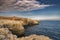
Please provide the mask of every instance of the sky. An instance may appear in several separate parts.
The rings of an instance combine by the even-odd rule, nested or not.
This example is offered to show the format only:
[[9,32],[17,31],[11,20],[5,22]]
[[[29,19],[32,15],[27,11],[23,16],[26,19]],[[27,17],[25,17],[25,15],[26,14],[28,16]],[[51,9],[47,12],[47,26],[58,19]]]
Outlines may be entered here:
[[60,20],[60,0],[4,0],[6,1],[2,0],[0,2],[0,16],[13,16],[22,17],[26,18],[24,17],[28,18],[40,20]]

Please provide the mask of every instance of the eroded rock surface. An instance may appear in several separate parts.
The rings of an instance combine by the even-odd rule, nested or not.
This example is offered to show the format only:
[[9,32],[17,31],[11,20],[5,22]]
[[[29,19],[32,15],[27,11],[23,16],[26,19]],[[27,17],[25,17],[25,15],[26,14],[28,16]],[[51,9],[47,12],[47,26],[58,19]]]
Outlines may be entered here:
[[8,28],[10,30],[15,34],[18,35],[19,34],[20,35],[24,34],[24,28],[21,22],[20,21],[8,20],[0,20],[0,27],[4,28]]
[[35,35],[35,34],[28,36],[18,38],[18,34],[19,36],[24,34],[25,29],[24,28],[25,24],[26,26],[30,25],[34,25],[39,24],[39,21],[38,20],[34,20],[26,18],[22,18],[14,17],[0,17],[0,40],[51,40],[49,37],[41,35]]
[[20,38],[20,40],[53,40],[48,37],[43,35],[36,35],[35,34],[25,37]]
[[26,18],[21,18],[13,16],[15,17],[6,17],[0,16],[0,27],[5,28],[7,28],[12,31],[12,33],[16,34],[17,36],[19,34],[20,35],[24,34],[24,29],[25,31],[24,26],[27,25],[25,26],[30,25],[34,25],[38,24],[38,21]]
[[11,31],[10,32],[8,28],[0,28],[0,40],[53,40],[49,38],[49,37],[41,35],[36,35],[34,34],[29,36],[18,38],[17,37],[17,36],[12,34]]
[[17,36],[12,34],[8,29],[9,28],[0,28],[0,40],[14,40],[18,37]]
[[5,19],[10,20],[19,21],[23,22],[23,25],[28,25],[29,24],[31,25],[34,24],[32,25],[39,24],[39,21],[38,20],[34,20],[27,18],[21,18],[13,16],[14,17],[8,17],[0,16],[0,19],[7,20]]

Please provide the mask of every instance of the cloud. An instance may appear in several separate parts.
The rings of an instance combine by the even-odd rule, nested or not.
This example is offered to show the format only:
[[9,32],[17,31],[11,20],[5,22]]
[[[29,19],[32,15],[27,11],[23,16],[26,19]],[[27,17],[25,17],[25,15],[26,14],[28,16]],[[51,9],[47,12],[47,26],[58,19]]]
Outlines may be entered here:
[[40,9],[43,9],[47,7],[52,6],[50,5],[40,4],[38,1],[34,0],[1,0],[0,3],[0,11],[7,10],[13,10],[24,11],[28,11]]

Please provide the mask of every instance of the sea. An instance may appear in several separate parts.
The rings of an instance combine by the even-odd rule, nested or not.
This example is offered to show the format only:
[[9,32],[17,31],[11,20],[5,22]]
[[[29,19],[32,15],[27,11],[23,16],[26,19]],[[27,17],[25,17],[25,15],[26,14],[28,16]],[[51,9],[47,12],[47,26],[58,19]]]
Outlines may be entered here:
[[60,21],[54,20],[43,20],[42,22],[42,19],[39,23],[39,25],[29,26],[25,29],[25,35],[27,36],[33,34],[39,35],[43,35],[47,36],[53,40],[60,40]]

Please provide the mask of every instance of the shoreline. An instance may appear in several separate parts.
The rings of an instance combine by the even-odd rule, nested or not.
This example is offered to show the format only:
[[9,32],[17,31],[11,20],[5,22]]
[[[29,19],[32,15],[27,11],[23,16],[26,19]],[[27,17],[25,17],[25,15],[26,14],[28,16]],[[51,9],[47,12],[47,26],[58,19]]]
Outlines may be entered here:
[[[2,36],[1,36],[0,36],[0,40],[1,39],[5,38],[3,37],[4,36],[7,36],[6,38],[8,39],[8,37],[11,38],[9,40],[23,40],[21,39],[26,40],[24,39],[29,40],[37,40],[37,39],[41,40],[39,39],[44,40],[52,40],[50,38],[46,36],[42,36],[41,34],[41,36],[34,34],[33,34],[29,36],[24,36],[26,37],[22,36],[22,38],[21,35],[24,35],[25,28],[24,28],[26,24],[26,28],[28,26],[32,26],[40,24],[39,23],[39,21],[38,20],[34,20],[25,18],[26,19],[22,18],[21,19],[16,17],[11,17],[9,20],[9,17],[0,17],[1,18],[0,21],[0,35],[1,35],[4,35]],[[18,34],[19,36],[20,38],[18,38]],[[12,36],[9,36],[10,34]],[[15,38],[14,36],[15,34]],[[7,18],[8,18],[8,19],[7,20]],[[10,20],[11,19],[13,20]],[[19,19],[19,20],[18,21],[18,19]],[[32,37],[32,38],[31,39],[31,37]]]

